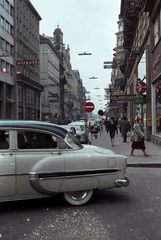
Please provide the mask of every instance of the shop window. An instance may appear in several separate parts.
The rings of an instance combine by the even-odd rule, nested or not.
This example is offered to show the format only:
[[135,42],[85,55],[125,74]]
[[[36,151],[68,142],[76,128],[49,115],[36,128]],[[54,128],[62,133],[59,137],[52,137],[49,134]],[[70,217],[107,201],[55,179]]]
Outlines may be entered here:
[[21,120],[23,119],[23,109],[24,108],[20,107],[18,109],[18,119],[22,119]]
[[156,134],[161,136],[161,93],[160,89],[161,81],[160,79],[155,85],[156,93]]
[[19,85],[18,86],[18,100],[21,104],[23,101],[23,87]]
[[39,107],[40,107],[40,93],[37,92],[36,95],[36,106]]
[[6,103],[6,119],[11,119],[11,110],[12,104],[10,103]]

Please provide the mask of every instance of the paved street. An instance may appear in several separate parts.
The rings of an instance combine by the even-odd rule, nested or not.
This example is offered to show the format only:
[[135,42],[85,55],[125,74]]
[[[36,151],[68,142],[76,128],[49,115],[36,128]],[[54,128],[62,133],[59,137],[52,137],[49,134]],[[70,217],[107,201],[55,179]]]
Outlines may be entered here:
[[[95,191],[93,197],[86,205],[77,207],[71,206],[64,201],[61,195],[52,198],[33,200],[15,202],[1,203],[0,208],[1,215],[0,222],[0,238],[4,240],[43,240],[47,239],[56,240],[140,240],[161,240],[161,228],[160,224],[161,220],[161,197],[160,184],[161,168],[134,168],[128,167],[126,171],[126,175],[130,180],[130,185],[126,188],[120,188],[116,189]],[[116,135],[114,148],[110,146],[110,141],[109,136],[105,132],[96,139],[92,137],[92,144],[99,145],[113,150],[117,153],[128,155],[128,163],[133,162],[144,162],[159,161],[160,148],[146,141],[147,151],[152,155],[149,157],[144,157],[141,151],[136,152],[137,157],[134,158],[129,156],[131,142],[129,138],[127,143],[123,143],[120,134]]]

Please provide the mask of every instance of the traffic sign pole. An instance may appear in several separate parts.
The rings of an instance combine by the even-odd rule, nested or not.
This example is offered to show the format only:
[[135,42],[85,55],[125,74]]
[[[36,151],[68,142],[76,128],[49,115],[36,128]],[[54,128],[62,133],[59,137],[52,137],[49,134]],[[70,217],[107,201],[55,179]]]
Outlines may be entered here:
[[89,145],[91,145],[91,112],[89,112]]
[[89,112],[89,145],[91,145],[91,113],[94,109],[95,106],[94,105],[92,102],[87,102],[84,107],[87,112]]

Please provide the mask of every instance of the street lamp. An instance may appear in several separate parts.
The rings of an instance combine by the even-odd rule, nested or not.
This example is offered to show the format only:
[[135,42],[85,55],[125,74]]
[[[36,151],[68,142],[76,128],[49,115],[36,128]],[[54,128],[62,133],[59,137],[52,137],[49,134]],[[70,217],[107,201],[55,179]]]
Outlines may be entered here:
[[97,87],[95,88],[93,89],[101,89]]
[[92,55],[92,53],[88,53],[84,52],[85,53],[80,53],[77,55]]

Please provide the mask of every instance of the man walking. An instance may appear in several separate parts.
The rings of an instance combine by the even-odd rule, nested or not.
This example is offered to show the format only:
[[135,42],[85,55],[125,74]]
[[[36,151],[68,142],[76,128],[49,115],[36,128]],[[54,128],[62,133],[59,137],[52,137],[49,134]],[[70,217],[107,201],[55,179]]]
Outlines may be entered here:
[[127,119],[124,115],[123,120],[121,120],[120,125],[120,131],[123,138],[123,142],[126,142],[127,137],[127,133],[129,130],[129,125],[127,120],[125,119]]

